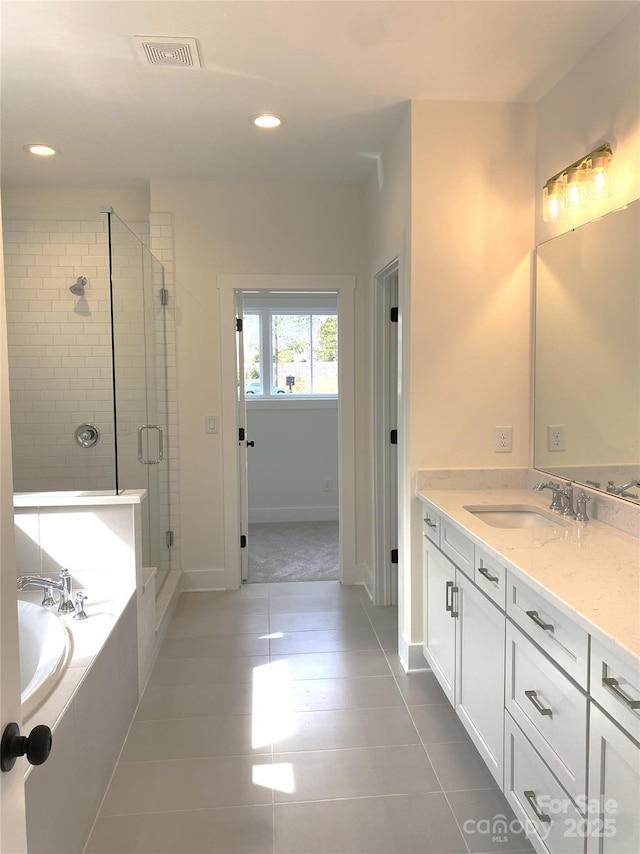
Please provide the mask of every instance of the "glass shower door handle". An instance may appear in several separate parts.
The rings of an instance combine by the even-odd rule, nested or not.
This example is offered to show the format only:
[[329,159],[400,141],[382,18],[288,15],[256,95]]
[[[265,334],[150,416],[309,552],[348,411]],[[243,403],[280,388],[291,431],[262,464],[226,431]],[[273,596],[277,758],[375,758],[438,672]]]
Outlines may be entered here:
[[[142,464],[149,465],[159,464],[163,459],[163,433],[161,425],[141,425],[138,429],[138,459]],[[150,459],[145,459],[143,451],[143,430],[158,430],[158,453],[156,458]]]

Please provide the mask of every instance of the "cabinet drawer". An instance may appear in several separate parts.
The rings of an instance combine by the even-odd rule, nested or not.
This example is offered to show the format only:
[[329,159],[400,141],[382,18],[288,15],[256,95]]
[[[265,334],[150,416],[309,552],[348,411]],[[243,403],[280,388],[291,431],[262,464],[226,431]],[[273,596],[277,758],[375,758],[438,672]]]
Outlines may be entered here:
[[473,579],[474,571],[474,543],[454,526],[444,520],[441,525],[440,540],[440,548],[454,564],[466,574],[471,579]]
[[584,835],[580,830],[584,818],[508,713],[505,717],[505,795],[516,815],[522,824],[532,844],[540,854],[581,854],[584,850]]
[[590,693],[594,700],[606,711],[634,738],[640,742],[640,664],[630,656],[624,659],[607,648],[596,640],[592,638],[591,651],[591,670]]
[[561,783],[574,798],[583,797],[586,791],[587,698],[558,668],[543,655],[520,630],[508,622],[507,629],[506,707]]
[[474,580],[477,586],[504,611],[506,604],[506,568],[480,547],[475,546],[475,563]]
[[423,534],[426,537],[437,546],[440,547],[440,540],[441,520],[439,515],[433,511],[423,503]]
[[588,657],[589,639],[588,634],[571,619],[553,606],[542,596],[508,573],[507,590],[507,614],[561,667],[586,690],[588,683]]

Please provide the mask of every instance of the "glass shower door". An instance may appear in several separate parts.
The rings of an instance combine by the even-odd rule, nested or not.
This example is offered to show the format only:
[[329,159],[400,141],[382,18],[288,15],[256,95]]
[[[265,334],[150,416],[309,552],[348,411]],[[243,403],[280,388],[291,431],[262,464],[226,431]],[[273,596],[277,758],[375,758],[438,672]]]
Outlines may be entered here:
[[118,492],[130,489],[146,489],[147,497],[142,506],[143,540],[143,567],[157,567],[156,590],[160,588],[170,568],[169,466],[166,427],[168,415],[167,390],[166,333],[163,299],[163,268],[132,231],[115,214],[110,213],[111,300],[113,361],[115,396],[116,474]]

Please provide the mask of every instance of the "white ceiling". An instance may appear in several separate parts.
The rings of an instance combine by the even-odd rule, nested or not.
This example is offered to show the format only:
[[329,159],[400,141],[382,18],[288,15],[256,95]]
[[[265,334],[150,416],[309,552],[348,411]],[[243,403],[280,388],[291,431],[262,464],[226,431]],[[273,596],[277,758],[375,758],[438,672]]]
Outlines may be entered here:
[[[1,0],[1,49],[2,182],[8,186],[60,186],[122,188],[144,185],[149,179],[363,181],[390,133],[405,101],[415,99],[535,102],[637,4],[638,0],[426,0],[141,0]],[[133,35],[196,37],[204,64],[202,70],[143,67],[134,48]],[[286,124],[278,131],[260,132],[248,124],[248,116],[267,110],[286,116]],[[43,161],[25,153],[24,144],[44,141],[60,149],[57,157]]]

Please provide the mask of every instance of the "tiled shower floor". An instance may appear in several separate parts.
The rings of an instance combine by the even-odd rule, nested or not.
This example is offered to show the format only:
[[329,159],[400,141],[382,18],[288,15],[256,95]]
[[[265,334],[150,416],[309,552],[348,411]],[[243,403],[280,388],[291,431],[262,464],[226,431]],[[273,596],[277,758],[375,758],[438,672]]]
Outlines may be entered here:
[[183,593],[86,849],[86,854],[180,854],[254,852],[269,854],[372,854],[519,851],[529,848],[525,837],[513,833],[497,841],[485,829],[496,816],[514,817],[431,673],[403,674],[396,653],[396,609],[373,607],[363,590],[342,587],[336,582],[295,582],[246,586],[235,593]]

